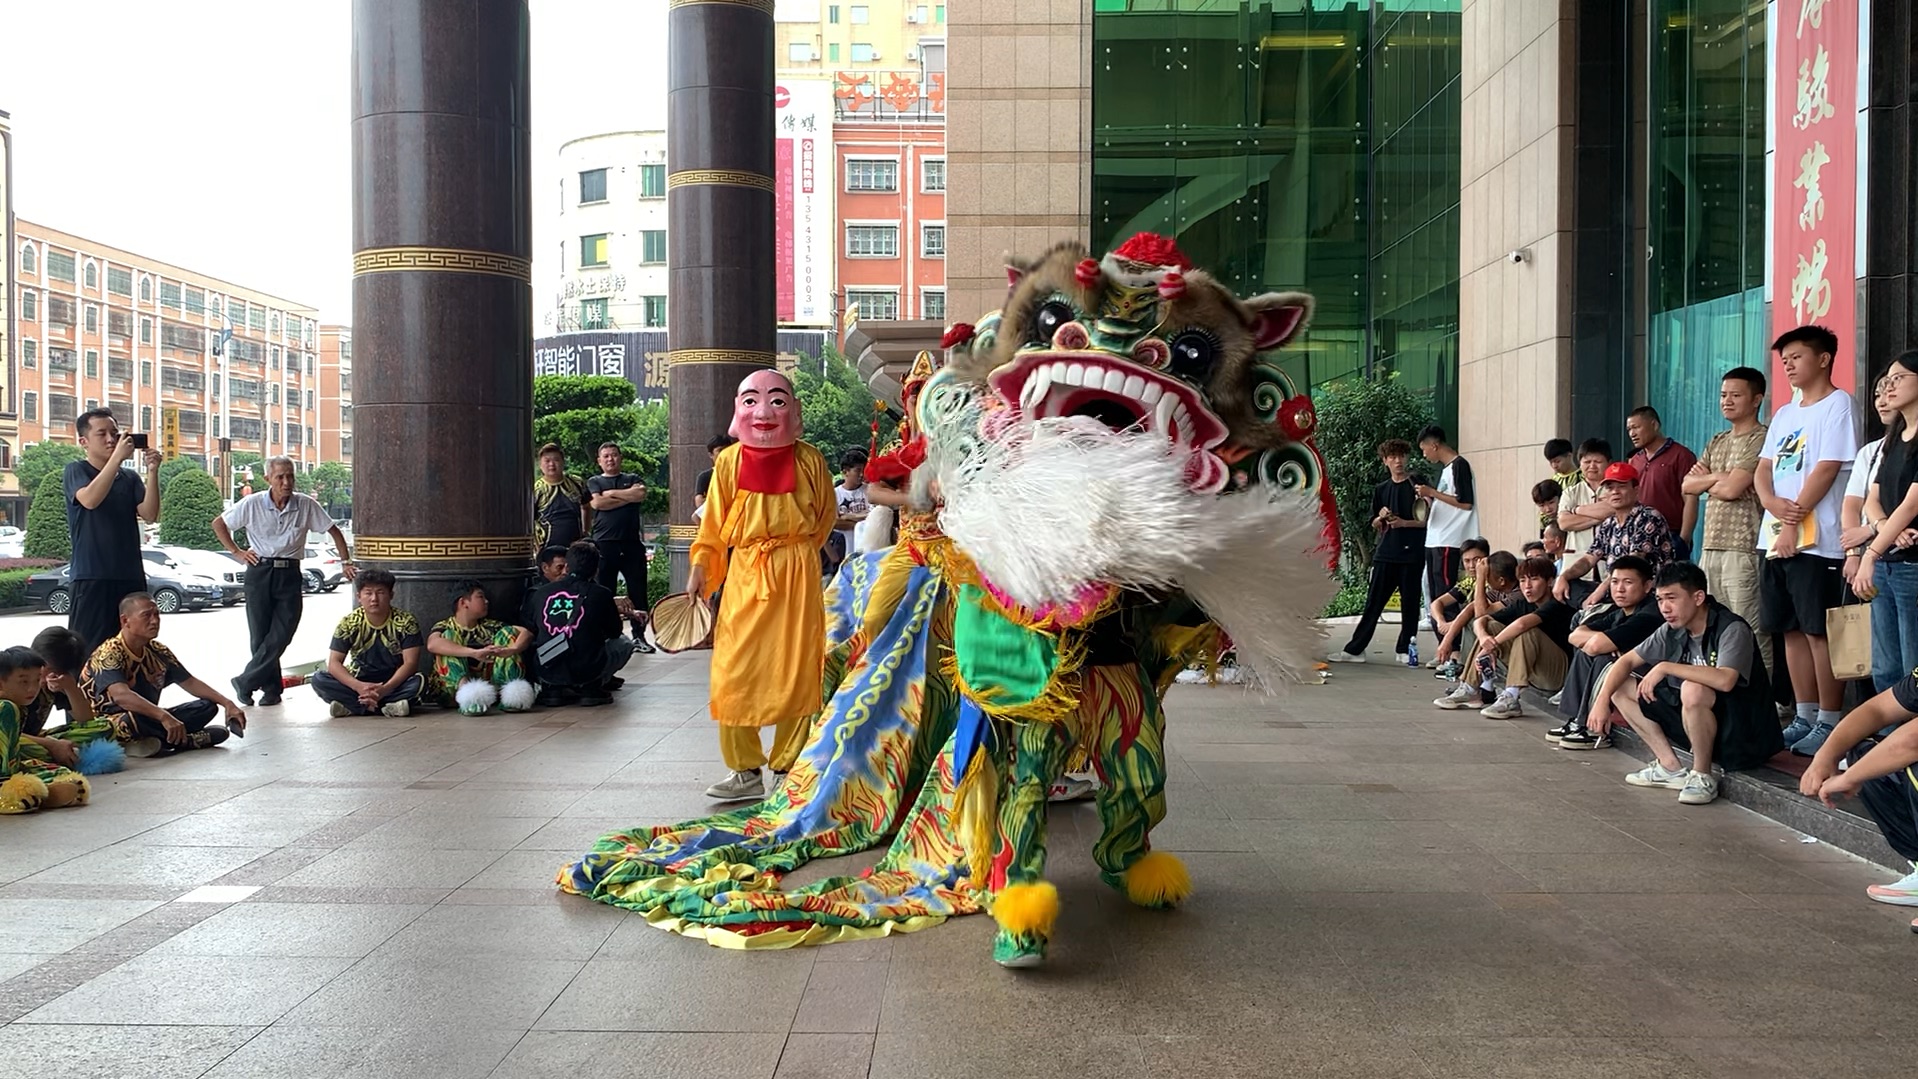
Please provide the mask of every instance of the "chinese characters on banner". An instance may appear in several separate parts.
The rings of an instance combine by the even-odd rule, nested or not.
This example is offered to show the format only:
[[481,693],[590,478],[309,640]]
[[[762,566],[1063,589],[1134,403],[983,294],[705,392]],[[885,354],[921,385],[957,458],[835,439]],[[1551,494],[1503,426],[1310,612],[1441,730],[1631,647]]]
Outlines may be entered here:
[[775,229],[776,316],[782,324],[825,326],[832,322],[832,272],[835,262],[832,176],[815,174],[817,162],[831,160],[832,132],[832,87],[826,80],[789,79],[775,87],[776,218]]
[[[1775,126],[1772,303],[1773,336],[1809,322],[1825,326],[1837,334],[1841,346],[1832,376],[1840,389],[1852,389],[1856,358],[1857,327],[1855,283],[1856,185],[1858,176],[1857,93],[1860,0],[1779,0],[1774,48]],[[1782,389],[1789,385],[1774,357],[1771,384]]]

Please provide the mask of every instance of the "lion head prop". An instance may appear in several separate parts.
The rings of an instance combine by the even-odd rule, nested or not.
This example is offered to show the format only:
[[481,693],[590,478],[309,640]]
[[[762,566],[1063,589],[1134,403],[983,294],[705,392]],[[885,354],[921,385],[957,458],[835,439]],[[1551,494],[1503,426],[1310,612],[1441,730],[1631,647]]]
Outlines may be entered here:
[[[1287,628],[1302,633],[1332,590],[1325,569],[1338,550],[1336,518],[1321,458],[1310,441],[1316,423],[1311,403],[1265,355],[1296,337],[1310,317],[1312,298],[1296,291],[1240,298],[1190,261],[1168,239],[1145,233],[1097,260],[1079,243],[1061,243],[1031,261],[1010,261],[1007,304],[972,327],[958,326],[946,338],[954,354],[920,399],[920,421],[942,497],[944,529],[972,556],[987,587],[1028,609],[1094,612],[1111,590],[1185,591],[1238,640],[1274,629],[1230,624],[1248,596],[1270,601]],[[1288,646],[1278,666],[1295,671],[1304,657]]]

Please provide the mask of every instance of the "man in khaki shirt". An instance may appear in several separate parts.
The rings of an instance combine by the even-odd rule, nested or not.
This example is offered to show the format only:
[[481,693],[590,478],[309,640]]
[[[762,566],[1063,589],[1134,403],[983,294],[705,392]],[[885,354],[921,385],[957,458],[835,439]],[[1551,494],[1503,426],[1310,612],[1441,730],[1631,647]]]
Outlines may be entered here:
[[[1754,484],[1755,471],[1766,441],[1767,427],[1757,419],[1766,389],[1765,375],[1752,367],[1738,367],[1726,373],[1721,382],[1720,409],[1732,428],[1714,435],[1683,482],[1682,491],[1687,499],[1703,499],[1704,538],[1697,562],[1705,571],[1713,596],[1741,617],[1756,624],[1761,556],[1756,544],[1762,511]],[[1769,670],[1774,670],[1770,635],[1760,635],[1760,646]]]

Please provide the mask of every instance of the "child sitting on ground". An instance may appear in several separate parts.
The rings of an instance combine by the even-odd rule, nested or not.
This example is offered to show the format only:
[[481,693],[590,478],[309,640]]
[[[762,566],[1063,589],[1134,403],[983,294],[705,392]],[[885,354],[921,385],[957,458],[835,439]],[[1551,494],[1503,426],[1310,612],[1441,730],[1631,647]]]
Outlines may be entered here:
[[[77,761],[77,750],[70,742],[22,733],[24,708],[42,692],[46,663],[28,648],[17,646],[0,650],[0,814],[12,815],[87,803],[91,793],[87,779],[71,768]],[[23,743],[37,747],[45,756],[29,757],[21,752]]]

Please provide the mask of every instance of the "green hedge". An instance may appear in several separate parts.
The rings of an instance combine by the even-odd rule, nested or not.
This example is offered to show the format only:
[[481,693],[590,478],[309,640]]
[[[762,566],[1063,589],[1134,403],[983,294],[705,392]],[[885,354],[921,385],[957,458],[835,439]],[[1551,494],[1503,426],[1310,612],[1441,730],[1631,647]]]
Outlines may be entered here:
[[26,582],[28,577],[43,570],[34,568],[20,568],[18,569],[0,570],[0,608],[10,608],[24,606],[26,602],[25,595]]

